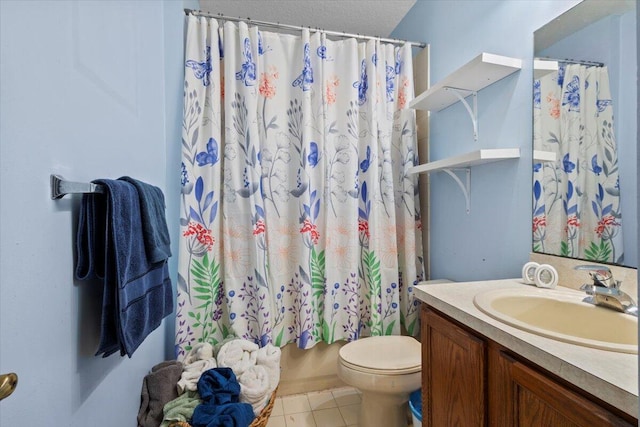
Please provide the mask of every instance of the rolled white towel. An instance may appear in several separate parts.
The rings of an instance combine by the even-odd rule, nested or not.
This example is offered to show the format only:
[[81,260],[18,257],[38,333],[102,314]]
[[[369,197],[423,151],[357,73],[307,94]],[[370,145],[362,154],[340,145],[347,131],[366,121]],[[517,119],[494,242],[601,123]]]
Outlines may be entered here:
[[213,351],[213,347],[210,343],[204,342],[202,343],[198,343],[188,352],[183,361],[184,364],[187,365],[199,360],[205,360],[210,359],[214,357]]
[[221,341],[214,345],[214,354],[217,355],[220,350],[220,348],[228,342],[233,340],[240,339],[232,333],[225,338]]
[[215,358],[209,358],[211,359],[198,360],[184,367],[181,377],[177,384],[178,392],[180,395],[187,391],[197,391],[197,384],[202,374],[206,371],[217,367]]
[[265,368],[269,376],[270,392],[272,392],[278,386],[280,377],[280,371],[281,349],[269,343],[268,343],[257,351],[256,364]]
[[263,366],[255,365],[248,368],[240,375],[238,379],[241,389],[239,398],[240,402],[251,404],[255,415],[257,416],[266,405],[268,402],[271,395],[271,390],[269,382],[269,377],[266,369]]
[[236,376],[239,377],[247,369],[256,364],[257,351],[259,347],[258,345],[250,341],[242,339],[237,339],[225,343],[220,349],[217,355],[218,366],[231,368]]

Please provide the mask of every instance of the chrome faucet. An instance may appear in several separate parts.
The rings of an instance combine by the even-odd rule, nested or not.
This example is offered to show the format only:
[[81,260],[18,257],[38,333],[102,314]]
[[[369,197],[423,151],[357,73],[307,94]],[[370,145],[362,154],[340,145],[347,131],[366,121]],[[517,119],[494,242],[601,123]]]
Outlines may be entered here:
[[634,300],[626,293],[620,290],[621,282],[614,279],[611,271],[607,266],[593,265],[578,265],[574,270],[587,270],[594,283],[590,284],[584,284],[579,288],[586,292],[589,296],[584,299],[584,301],[638,317],[638,308]]

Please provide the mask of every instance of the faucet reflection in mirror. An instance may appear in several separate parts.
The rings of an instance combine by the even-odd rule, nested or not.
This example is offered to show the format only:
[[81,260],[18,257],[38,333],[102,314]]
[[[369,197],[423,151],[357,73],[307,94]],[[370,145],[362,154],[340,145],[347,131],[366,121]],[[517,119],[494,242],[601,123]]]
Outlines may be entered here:
[[618,174],[618,158],[613,123],[613,110],[607,66],[560,62],[556,70],[534,80],[534,149],[554,153],[556,161],[534,163],[533,204],[533,229],[534,251],[550,254],[610,263],[622,263],[624,256],[621,227],[622,221],[620,210],[620,186]]

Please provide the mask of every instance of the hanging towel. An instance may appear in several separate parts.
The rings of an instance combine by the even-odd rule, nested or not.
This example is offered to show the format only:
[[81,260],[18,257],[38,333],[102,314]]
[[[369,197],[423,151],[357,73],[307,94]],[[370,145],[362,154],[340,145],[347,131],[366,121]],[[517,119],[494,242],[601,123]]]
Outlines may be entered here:
[[[173,293],[166,260],[155,263],[148,262],[145,250],[139,196],[136,187],[132,184],[122,180],[99,179],[92,182],[105,187],[105,195],[84,194],[77,239],[78,255],[78,267],[76,271],[78,278],[100,277],[100,257],[104,258],[102,323],[100,344],[97,353],[106,357],[118,350],[130,357],[146,337],[161,324],[161,320],[173,312]],[[100,240],[96,235],[105,234],[103,247],[98,246]]]
[[265,368],[269,376],[270,392],[273,392],[279,383],[280,375],[280,370],[281,350],[280,348],[269,343],[266,344],[266,345],[258,350],[256,354],[256,364]]
[[247,403],[251,405],[256,416],[258,415],[268,402],[271,395],[271,388],[267,371],[263,366],[255,365],[244,371],[238,378],[241,390],[240,393],[240,402]]
[[186,422],[190,420],[196,407],[202,403],[198,394],[196,391],[190,391],[183,394],[177,398],[165,404],[163,412],[164,412],[163,422],[159,425],[162,427],[167,427],[176,422]]
[[254,420],[254,414],[251,405],[244,403],[233,403],[221,405],[203,404],[197,406],[192,416],[191,425],[194,427],[248,427]]
[[149,374],[147,374],[143,380],[141,395],[141,404],[137,419],[139,427],[158,427],[163,419],[163,407],[169,402],[177,398],[178,394],[176,385],[181,376],[183,367],[182,363],[175,361],[166,361],[154,366]]
[[235,403],[239,402],[240,386],[234,373],[230,368],[214,368],[203,373],[198,383],[198,392],[202,400],[207,404],[220,405],[228,403]]
[[154,263],[162,261],[171,257],[170,240],[165,214],[165,203],[164,196],[160,188],[143,182],[127,176],[118,178],[130,183],[136,187],[140,203],[141,219],[146,253],[149,262]]
[[258,345],[250,341],[242,339],[236,339],[228,342],[221,347],[217,355],[218,365],[222,367],[228,367],[232,368],[236,376],[240,375],[248,368],[255,365],[256,363],[257,350],[260,349]]
[[100,339],[96,355],[101,354],[106,357],[120,350],[120,345],[118,335],[116,297],[116,286],[112,283],[116,281],[115,272],[108,270],[106,263],[109,244],[108,198],[95,194],[84,194],[79,212],[76,243],[77,262],[75,276],[79,280],[101,279],[103,286]]
[[215,358],[209,358],[211,359],[199,360],[185,366],[180,379],[177,385],[178,393],[181,394],[187,391],[193,391],[197,390],[197,385],[199,380],[203,373],[211,369],[216,368],[217,364]]

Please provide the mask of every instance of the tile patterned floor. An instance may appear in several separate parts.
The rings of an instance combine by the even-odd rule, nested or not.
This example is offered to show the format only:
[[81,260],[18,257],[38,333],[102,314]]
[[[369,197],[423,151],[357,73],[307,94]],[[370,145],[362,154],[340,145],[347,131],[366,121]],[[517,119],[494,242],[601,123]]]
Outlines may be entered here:
[[358,421],[361,399],[360,392],[352,387],[342,387],[316,392],[278,397],[276,399],[267,427],[359,427]]
[[277,397],[267,427],[357,427],[361,400],[359,391],[350,387],[344,387],[327,390],[287,396]]

